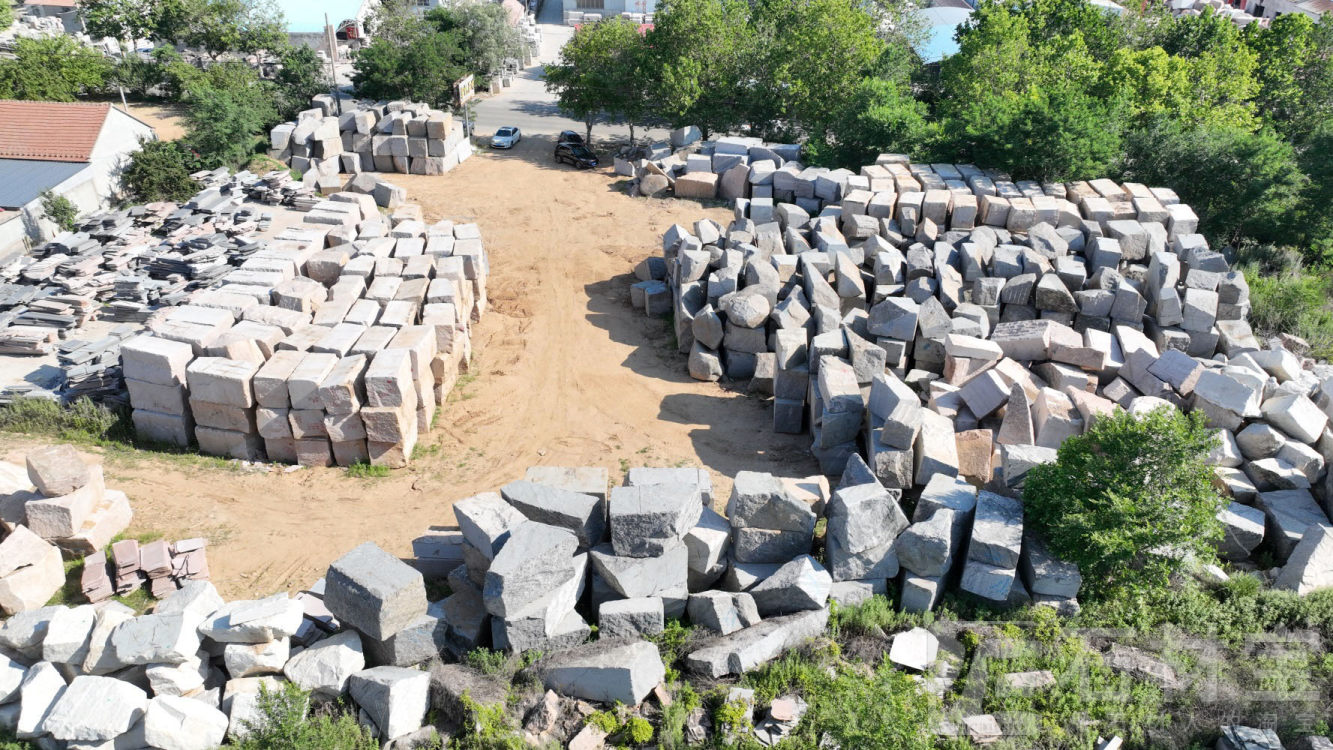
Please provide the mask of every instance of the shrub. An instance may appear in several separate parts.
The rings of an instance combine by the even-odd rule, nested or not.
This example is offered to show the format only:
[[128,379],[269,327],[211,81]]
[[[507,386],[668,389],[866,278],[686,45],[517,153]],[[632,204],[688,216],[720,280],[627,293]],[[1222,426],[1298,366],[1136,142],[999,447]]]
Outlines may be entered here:
[[244,750],[376,750],[379,746],[366,728],[358,724],[356,717],[339,705],[312,711],[309,693],[289,682],[279,690],[270,691],[267,686],[262,686],[258,704],[259,719],[245,722],[249,735],[233,746]]
[[40,195],[41,204],[45,215],[63,231],[72,231],[75,227],[78,214],[77,206],[71,200],[64,196],[55,194],[50,190],[45,190]]
[[0,406],[0,431],[42,435],[83,443],[130,443],[135,435],[127,409],[113,410],[84,398],[76,401],[66,407],[55,401],[38,398],[23,398]]
[[1213,544],[1222,531],[1215,517],[1222,501],[1212,488],[1206,458],[1217,439],[1198,413],[1186,414],[1165,407],[1140,416],[1123,413],[1099,418],[1085,434],[1070,438],[1059,448],[1057,461],[1031,469],[1022,495],[1028,521],[1046,538],[1053,554],[1080,565],[1085,592],[1099,594],[1133,583],[1161,587],[1188,554],[1210,558]]
[[129,164],[122,174],[122,187],[135,202],[172,201],[181,202],[187,200],[196,193],[199,187],[190,177],[191,171],[188,162],[190,156],[177,142],[157,141],[144,141],[139,151],[132,154]]
[[[1262,265],[1255,263],[1242,267],[1249,285],[1251,305],[1250,322],[1258,334],[1289,333],[1305,339],[1311,346],[1311,355],[1321,360],[1333,356],[1333,311],[1328,304],[1333,295],[1333,283],[1326,274],[1309,273],[1303,270],[1299,262],[1294,262],[1290,252],[1273,251],[1276,256]],[[1280,262],[1283,268],[1275,268]]]

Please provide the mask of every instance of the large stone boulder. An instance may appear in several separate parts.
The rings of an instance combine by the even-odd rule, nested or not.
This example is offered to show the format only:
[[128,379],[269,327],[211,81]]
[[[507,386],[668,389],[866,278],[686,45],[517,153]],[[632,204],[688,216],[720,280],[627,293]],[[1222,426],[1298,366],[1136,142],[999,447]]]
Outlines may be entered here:
[[782,566],[771,576],[749,590],[761,616],[767,617],[820,609],[825,606],[832,583],[831,575],[810,555],[803,555]]
[[618,556],[649,557],[660,555],[667,547],[676,545],[698,524],[703,508],[699,488],[693,484],[678,483],[615,488],[611,490],[608,510],[612,544]]
[[739,675],[767,662],[789,649],[823,633],[827,623],[829,609],[821,609],[764,620],[754,625],[705,642],[686,656],[686,668],[691,672],[715,679],[730,675]]
[[580,547],[587,549],[600,543],[605,532],[605,507],[597,497],[524,480],[507,484],[500,489],[502,497],[530,520],[566,529],[574,533],[578,539]]
[[143,720],[144,737],[149,745],[160,750],[211,750],[220,747],[226,734],[229,722],[226,714],[198,699],[174,696],[156,696],[149,701]]
[[613,645],[599,642],[552,657],[541,669],[545,686],[563,695],[608,703],[619,702],[628,705],[637,705],[665,677],[665,668],[655,645],[641,640]]
[[1273,584],[1275,588],[1293,591],[1302,596],[1316,590],[1333,586],[1333,530],[1319,525],[1311,524],[1306,530],[1301,540],[1295,547]]
[[[198,628],[199,634],[216,643],[260,644],[296,635],[302,626],[304,607],[300,601],[289,598],[285,592],[258,600],[239,600],[221,605],[203,619]],[[198,601],[190,602],[176,598],[181,591],[165,602],[173,605],[167,609],[181,612],[182,617],[191,618],[212,605],[208,590],[198,589]]]
[[382,666],[354,673],[349,680],[349,691],[352,697],[378,728],[381,741],[395,739],[419,729],[430,706],[430,674],[416,669]]
[[148,703],[146,692],[130,683],[110,677],[92,676],[77,676],[55,702],[42,724],[42,729],[56,739],[74,742],[106,742],[126,733],[144,716]]
[[200,647],[200,639],[193,623],[181,614],[150,614],[137,617],[118,625],[111,635],[110,644],[114,660],[121,666],[156,664],[180,664],[192,659]]
[[569,530],[541,523],[530,521],[518,526],[487,569],[483,593],[486,609],[493,615],[500,617],[524,611],[568,580],[574,571],[574,554],[579,545],[577,537]]
[[351,675],[365,668],[365,660],[360,637],[355,631],[343,631],[319,642],[291,658],[282,670],[290,681],[317,694],[335,698],[345,692]]
[[342,624],[350,626],[372,638],[382,640],[394,634],[426,612],[427,602],[423,577],[419,571],[368,541],[360,545],[330,565],[325,578],[324,604]]

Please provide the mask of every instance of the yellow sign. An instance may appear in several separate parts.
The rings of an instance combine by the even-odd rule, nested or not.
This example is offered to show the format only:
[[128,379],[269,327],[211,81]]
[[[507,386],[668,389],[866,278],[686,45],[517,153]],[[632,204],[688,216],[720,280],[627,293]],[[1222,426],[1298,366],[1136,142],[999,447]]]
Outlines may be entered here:
[[470,74],[456,82],[455,87],[455,91],[457,103],[460,107],[470,101],[474,96],[474,76]]

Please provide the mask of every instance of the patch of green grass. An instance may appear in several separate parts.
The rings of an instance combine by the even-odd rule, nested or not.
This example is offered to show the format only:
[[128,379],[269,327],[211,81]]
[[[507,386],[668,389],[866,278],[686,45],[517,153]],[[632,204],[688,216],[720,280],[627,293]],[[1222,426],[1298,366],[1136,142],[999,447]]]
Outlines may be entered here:
[[373,465],[367,462],[359,461],[347,467],[347,475],[352,478],[363,479],[381,478],[389,476],[393,471],[387,466],[379,465]]
[[128,539],[132,539],[136,541],[140,544],[145,544],[162,539],[164,536],[163,532],[150,530],[146,531],[137,531],[133,532],[127,531],[119,533],[112,538],[109,545],[121,541]]
[[414,448],[411,457],[411,461],[416,461],[431,457],[439,454],[443,447],[438,443],[429,445],[418,443]]
[[113,596],[114,600],[130,608],[137,614],[141,614],[147,611],[156,601],[149,592],[146,586],[140,586],[129,593],[122,596]]
[[515,727],[509,722],[503,705],[482,705],[473,700],[469,694],[463,693],[463,704],[470,720],[462,722],[462,734],[454,739],[451,749],[462,750],[525,750],[527,746],[520,737]]
[[890,599],[881,595],[876,595],[861,604],[853,607],[845,607],[834,603],[831,607],[829,622],[829,631],[832,637],[838,638],[850,635],[870,635],[887,634],[916,627],[929,627],[941,613],[935,612],[916,613],[897,611]]
[[[65,584],[52,597],[45,606],[74,606],[85,601],[81,588],[81,578],[84,567],[84,559],[64,560]],[[5,746],[0,744],[0,750],[5,750]],[[0,742],[4,739],[0,737]]]

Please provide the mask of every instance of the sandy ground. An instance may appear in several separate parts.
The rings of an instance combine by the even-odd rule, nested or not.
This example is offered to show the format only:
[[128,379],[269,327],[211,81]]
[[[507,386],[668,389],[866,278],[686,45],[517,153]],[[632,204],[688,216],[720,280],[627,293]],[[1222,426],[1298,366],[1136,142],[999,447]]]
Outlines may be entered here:
[[130,114],[154,128],[159,140],[171,141],[183,138],[186,132],[184,120],[184,107],[175,104],[155,105],[139,103],[129,105]]
[[[253,596],[306,586],[319,577],[328,563],[362,541],[373,540],[396,554],[410,555],[411,540],[433,525],[452,525],[451,502],[520,478],[531,464],[604,466],[618,483],[626,466],[701,465],[713,474],[716,496],[725,501],[733,474],[746,469],[799,477],[816,473],[806,436],[783,436],[771,432],[771,408],[762,401],[687,377],[683,357],[671,348],[666,323],[628,307],[632,267],[648,253],[660,252],[660,234],[671,224],[710,216],[725,223],[730,212],[689,201],[629,199],[610,171],[580,172],[550,162],[551,141],[533,137],[507,153],[483,152],[446,177],[394,177],[424,209],[428,220],[450,218],[479,222],[491,260],[490,309],[474,330],[474,379],[466,379],[442,411],[411,467],[378,479],[353,479],[337,468],[253,474],[215,462],[120,451],[106,455],[108,484],[129,493],[135,512],[133,533],[160,533],[171,539],[200,535],[210,538],[209,560],[214,579],[227,597]],[[14,461],[32,441],[3,436],[0,453]]]

